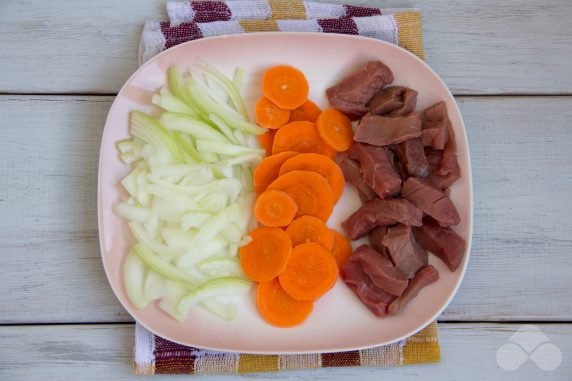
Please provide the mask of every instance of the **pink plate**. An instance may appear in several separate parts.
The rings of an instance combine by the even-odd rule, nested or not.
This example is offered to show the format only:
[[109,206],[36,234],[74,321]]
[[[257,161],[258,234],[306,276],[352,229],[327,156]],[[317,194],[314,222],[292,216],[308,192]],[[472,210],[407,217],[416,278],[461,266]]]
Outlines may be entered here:
[[[281,32],[232,35],[192,41],[167,50],[147,62],[134,73],[120,91],[111,108],[106,123],[101,146],[99,173],[98,211],[101,252],[106,273],[116,296],[129,313],[146,328],[163,337],[182,344],[210,349],[248,353],[277,354],[346,351],[392,343],[415,333],[437,318],[455,295],[468,265],[472,227],[472,188],[468,145],[463,121],[454,99],[444,83],[425,63],[409,52],[391,44],[368,38],[343,35]],[[445,100],[456,136],[460,164],[463,176],[452,188],[451,195],[463,221],[455,229],[467,242],[467,252],[459,269],[452,274],[440,260],[431,255],[430,262],[441,272],[439,281],[425,289],[396,317],[380,319],[374,316],[341,281],[325,296],[315,304],[314,312],[304,324],[290,329],[276,328],[266,323],[257,313],[253,293],[240,301],[238,317],[232,322],[223,321],[200,309],[193,310],[184,323],[177,322],[152,304],[139,311],[130,304],[124,289],[122,275],[123,261],[133,240],[124,221],[113,214],[111,206],[125,195],[118,182],[128,173],[129,168],[120,162],[113,142],[128,137],[129,112],[133,110],[152,111],[151,94],[166,82],[166,69],[174,65],[184,70],[198,59],[202,59],[229,75],[237,66],[246,70],[243,92],[249,110],[260,95],[261,72],[273,64],[289,64],[303,71],[310,81],[310,98],[323,107],[327,106],[324,90],[371,59],[380,59],[391,68],[395,76],[394,84],[412,87],[419,91],[418,108],[422,109],[438,101]],[[357,208],[360,203],[355,191],[348,185],[329,222],[330,227],[339,229],[341,220]]]

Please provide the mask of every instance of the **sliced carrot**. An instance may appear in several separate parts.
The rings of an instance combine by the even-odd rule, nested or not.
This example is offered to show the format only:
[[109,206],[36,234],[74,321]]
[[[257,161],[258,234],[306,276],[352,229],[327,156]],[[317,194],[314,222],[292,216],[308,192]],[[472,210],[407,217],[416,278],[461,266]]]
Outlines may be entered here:
[[276,190],[267,190],[260,195],[257,199],[254,208],[254,213],[257,221],[263,225],[271,227],[284,227],[290,224],[296,215],[298,208],[295,202],[287,193]]
[[327,156],[314,153],[303,153],[286,160],[280,169],[279,176],[294,170],[304,170],[316,172],[325,178],[328,182],[333,192],[335,201],[339,200],[343,192],[345,184],[345,181],[343,173],[337,164]]
[[253,183],[256,193],[259,194],[263,192],[267,187],[270,184],[278,177],[280,168],[285,161],[299,153],[291,151],[285,151],[283,152],[269,156],[260,161],[260,162],[253,172]]
[[280,190],[286,192],[296,203],[298,207],[297,216],[301,216],[308,215],[316,217],[326,222],[332,213],[334,202],[334,197],[331,189],[327,181],[320,175],[314,172],[294,170],[279,177],[267,187],[268,190]]
[[272,152],[274,154],[285,151],[294,151],[302,153],[317,153],[325,155],[333,159],[336,157],[337,152],[321,139],[317,131],[315,123],[304,121],[295,121],[281,127],[275,134],[273,143]]
[[352,247],[348,239],[343,235],[337,231],[332,229],[332,232],[334,236],[333,247],[331,252],[337,264],[340,269],[344,266],[346,262],[352,253]]
[[280,128],[275,135],[272,149],[272,153],[274,154],[285,151],[294,151],[302,153],[306,153],[311,152],[331,155],[331,151],[319,136],[315,124],[311,122],[301,121],[297,121],[288,124]]
[[287,267],[279,276],[280,283],[286,292],[296,300],[303,300],[314,301],[329,291],[334,285],[338,277],[338,268],[335,260],[329,251],[325,249],[317,243],[312,242],[295,246],[292,251]]
[[302,106],[290,111],[290,117],[288,123],[289,123],[297,121],[302,121],[315,122],[315,120],[311,120],[310,118],[305,111],[301,109]]
[[309,87],[307,79],[301,71],[291,66],[282,65],[272,67],[264,72],[262,80],[262,89],[263,95],[279,107],[284,109],[291,110],[295,109],[303,104],[307,99],[309,91]]
[[293,248],[294,247],[303,243],[314,242],[319,244],[327,250],[331,251],[334,243],[334,234],[321,219],[311,216],[303,216],[293,220],[286,229],[286,233],[290,236]]
[[315,152],[321,141],[314,123],[310,122],[299,121],[287,124],[278,130],[275,136],[273,144],[272,153],[274,154],[285,151],[308,152]]
[[255,229],[249,234],[252,238],[251,242],[240,249],[240,262],[245,275],[250,279],[254,281],[268,281],[279,275],[285,268],[291,254],[292,247],[290,238],[284,231],[278,228],[268,227],[260,227]]
[[321,109],[312,101],[308,99],[302,105],[295,109],[290,111],[290,117],[289,122],[298,121],[306,121],[315,122],[317,118],[321,112]]
[[351,123],[347,116],[335,109],[326,109],[318,117],[316,121],[317,130],[321,139],[335,150],[339,152],[345,151],[349,149],[353,142],[353,131]]
[[331,147],[322,140],[321,146],[319,150],[318,149],[319,153],[320,153],[328,157],[334,161],[338,152]]
[[256,297],[256,303],[261,316],[270,324],[280,327],[290,327],[298,325],[305,321],[313,309],[313,301],[297,301],[286,293],[280,284],[277,277],[271,281],[258,283]]
[[257,136],[258,141],[261,147],[266,150],[266,155],[269,156],[272,154],[272,148],[274,137],[276,130],[269,129],[266,133]]
[[284,125],[288,123],[290,116],[290,111],[281,108],[276,105],[266,97],[262,97],[256,102],[255,109],[256,122],[263,127],[271,129],[277,129]]

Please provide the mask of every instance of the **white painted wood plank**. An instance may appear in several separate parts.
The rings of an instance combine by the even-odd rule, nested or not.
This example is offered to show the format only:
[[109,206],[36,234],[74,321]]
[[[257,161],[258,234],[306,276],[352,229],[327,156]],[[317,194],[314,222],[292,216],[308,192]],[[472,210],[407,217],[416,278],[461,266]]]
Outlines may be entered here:
[[[0,152],[0,275],[0,323],[77,322],[117,322],[130,320],[113,295],[107,283],[100,260],[96,220],[96,180],[100,136],[112,97],[0,96],[0,120],[3,142]],[[570,196],[572,191],[572,135],[568,126],[572,116],[572,97],[460,97],[459,102],[468,129],[474,174],[475,194],[475,225],[473,251],[467,275],[458,294],[440,319],[445,320],[572,320],[572,278],[569,274],[572,263],[572,229]]]
[[[572,92],[572,78],[569,74],[569,63],[572,59],[572,22],[572,2],[565,0],[552,0],[537,2],[522,0],[497,1],[493,0],[428,0],[418,3],[423,12],[424,34],[428,62],[456,94],[476,94],[527,93],[531,94],[568,93]],[[165,19],[164,1],[124,0],[78,1],[52,0],[47,7],[41,0],[4,0],[0,6],[0,92],[41,93],[115,93],[137,67],[136,57],[141,29],[145,21]],[[410,2],[401,1],[323,0],[330,2],[362,4],[372,6],[411,6]]]
[[2,263],[1,302],[1,322],[35,321],[68,321],[89,322],[93,319],[100,321],[120,321],[129,319],[113,295],[103,271],[99,249],[97,223],[97,172],[100,140],[111,98],[61,97],[20,97],[2,96],[0,100],[0,123],[3,135],[0,169],[0,255]]
[[[562,353],[562,359],[559,367],[551,371],[542,370],[530,360],[514,371],[505,371],[497,364],[497,352],[521,326],[513,324],[444,324],[439,326],[442,362],[438,364],[389,368],[327,368],[312,370],[249,374],[248,378],[259,380],[378,380],[382,379],[401,380],[508,380],[568,380],[572,370],[572,325],[552,324],[537,325]],[[0,327],[0,379],[21,381],[43,379],[80,380],[136,380],[141,378],[133,375],[132,352],[134,326],[127,325],[22,326]],[[225,376],[215,375],[206,377],[197,376],[197,380],[243,380],[246,376],[232,375]],[[185,376],[158,375],[152,378],[160,380],[179,380]],[[546,364],[549,358],[540,360],[540,364]]]
[[570,217],[572,213],[572,136],[569,122],[572,117],[572,97],[524,97],[514,98],[494,97],[476,98],[457,98],[465,123],[470,145],[474,190],[474,225],[473,248],[468,270],[460,291],[447,310],[446,319],[474,320],[569,320],[572,316],[571,276],[567,273],[572,267],[572,221]]

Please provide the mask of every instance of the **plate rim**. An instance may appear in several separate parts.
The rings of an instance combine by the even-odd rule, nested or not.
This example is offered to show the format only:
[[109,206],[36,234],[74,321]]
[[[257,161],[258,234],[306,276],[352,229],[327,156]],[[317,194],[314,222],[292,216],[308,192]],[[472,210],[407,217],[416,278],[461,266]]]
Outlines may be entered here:
[[[447,300],[439,310],[422,324],[418,329],[394,339],[374,344],[368,344],[360,346],[339,347],[327,349],[301,350],[282,350],[278,351],[260,350],[245,350],[243,349],[200,345],[201,349],[226,352],[237,352],[245,354],[274,355],[311,354],[360,350],[393,344],[413,336],[425,328],[437,319],[449,305],[457,293],[465,277],[470,258],[472,246],[474,215],[474,203],[471,159],[469,141],[463,117],[456,100],[449,88],[440,76],[423,60],[409,51],[397,45],[385,41],[363,36],[309,32],[279,32],[282,35],[309,36],[330,39],[364,40],[382,45],[408,55],[432,73],[453,100],[453,104],[458,115],[467,151],[467,166],[468,174],[464,176],[468,182],[469,195],[468,200],[469,221],[467,221],[468,235],[466,245],[464,264],[460,271],[459,279]],[[186,346],[196,346],[191,343],[187,343],[159,333],[150,327],[136,320],[130,311],[131,307],[126,305],[119,297],[111,282],[109,266],[103,254],[103,243],[102,177],[103,149],[106,135],[110,129],[109,120],[118,103],[117,101],[119,96],[139,73],[156,60],[178,49],[185,49],[190,45],[206,40],[249,39],[259,36],[274,36],[277,32],[252,32],[208,37],[186,42],[167,49],[154,56],[139,66],[128,78],[117,93],[107,114],[100,143],[98,166],[97,196],[98,220],[98,239],[100,247],[100,255],[108,283],[112,290],[115,297],[135,322],[155,335],[175,343]]]

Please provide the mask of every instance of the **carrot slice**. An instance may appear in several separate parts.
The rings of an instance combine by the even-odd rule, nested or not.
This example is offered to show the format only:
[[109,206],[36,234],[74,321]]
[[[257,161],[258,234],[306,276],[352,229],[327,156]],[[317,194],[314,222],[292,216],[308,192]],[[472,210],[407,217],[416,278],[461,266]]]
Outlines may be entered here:
[[311,216],[303,216],[296,219],[287,227],[286,232],[290,237],[292,242],[292,246],[294,247],[303,243],[314,242],[319,244],[327,250],[331,251],[334,244],[334,234],[321,219]]
[[251,242],[240,249],[240,262],[245,275],[253,281],[268,281],[279,275],[285,268],[291,254],[292,247],[290,238],[284,231],[278,228],[268,227],[258,227],[249,233],[252,238]]
[[343,235],[337,231],[332,229],[334,237],[333,246],[331,252],[337,264],[340,269],[344,266],[347,261],[352,253],[352,247],[348,239]]
[[256,303],[261,316],[269,323],[275,326],[287,328],[298,325],[305,321],[311,313],[313,309],[313,302],[309,301],[297,301],[287,294],[279,283],[278,277],[268,282],[262,282],[258,284],[256,294]]
[[301,121],[298,121],[289,123],[279,129],[275,135],[272,149],[272,153],[274,154],[285,151],[294,151],[302,153],[314,152],[327,155],[329,157],[336,154],[336,152],[323,142],[318,133],[315,124],[311,122]]
[[266,155],[269,156],[272,154],[272,148],[274,137],[276,130],[269,129],[266,133],[257,136],[258,141],[261,147],[266,150]]
[[268,186],[267,190],[280,190],[286,192],[296,203],[298,207],[297,216],[310,215],[322,219],[325,223],[333,211],[334,197],[331,189],[327,181],[320,175],[314,172],[295,170],[278,177],[275,181]]
[[294,170],[304,170],[316,172],[325,178],[328,182],[333,192],[335,201],[337,202],[343,193],[345,182],[343,173],[337,164],[327,156],[314,153],[303,153],[286,160],[280,169],[279,176]]
[[255,112],[256,122],[260,125],[267,128],[272,129],[277,129],[284,125],[288,123],[290,116],[290,111],[281,108],[276,105],[267,98],[262,96],[256,103],[255,108]]
[[260,162],[253,172],[253,183],[256,193],[259,194],[263,192],[267,187],[270,184],[278,177],[280,168],[285,161],[298,154],[297,152],[285,151],[280,153],[267,157],[260,161]]
[[317,118],[321,112],[321,109],[312,101],[308,99],[302,105],[295,109],[290,111],[290,117],[289,122],[298,121],[306,121],[315,122]]
[[321,141],[314,123],[302,121],[298,121],[287,124],[278,130],[275,136],[272,150],[273,154],[285,151],[308,152],[315,152]]
[[279,107],[288,110],[292,110],[302,105],[307,99],[309,91],[309,87],[307,79],[301,71],[291,66],[280,65],[272,67],[264,72],[262,80],[262,89],[263,95]]
[[288,225],[294,218],[297,212],[298,208],[295,202],[287,193],[276,190],[269,190],[262,193],[257,199],[254,208],[254,213],[257,221],[263,225],[273,227],[283,227]]
[[335,150],[339,152],[345,151],[349,149],[353,142],[353,131],[351,123],[347,116],[335,109],[326,109],[318,117],[316,121],[317,130],[321,139]]
[[316,119],[312,120],[311,119],[307,113],[301,108],[302,106],[290,111],[290,117],[288,123],[294,122],[297,121],[302,121],[315,122],[315,120]]
[[328,157],[334,161],[338,152],[331,147],[329,145],[322,141],[322,146],[319,151],[322,154]]
[[280,283],[286,292],[296,300],[303,300],[314,301],[329,291],[334,285],[338,276],[338,268],[335,260],[329,251],[325,249],[317,243],[312,242],[299,245],[293,248],[287,267],[279,276]]

